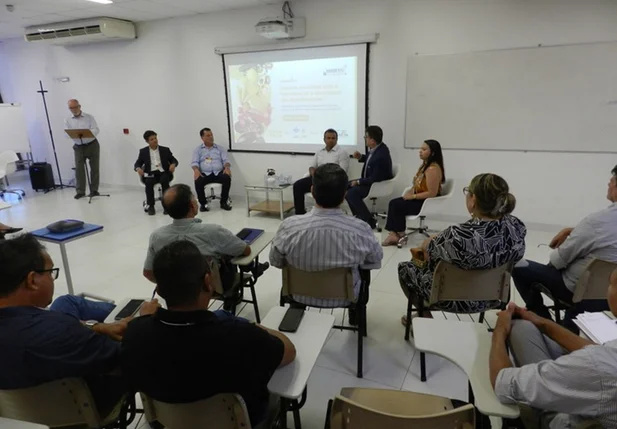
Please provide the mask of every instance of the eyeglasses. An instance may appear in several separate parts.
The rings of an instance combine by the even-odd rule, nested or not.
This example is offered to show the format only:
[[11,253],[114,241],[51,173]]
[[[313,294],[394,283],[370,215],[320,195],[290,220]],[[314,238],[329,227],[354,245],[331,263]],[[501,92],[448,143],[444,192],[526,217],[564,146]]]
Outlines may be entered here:
[[52,279],[57,279],[59,275],[59,272],[60,268],[58,267],[54,268],[45,270],[35,270],[34,272],[42,274],[45,273],[49,272],[51,275]]
[[472,194],[471,193],[471,192],[468,186],[466,187],[464,187],[463,190],[462,189],[464,195]]

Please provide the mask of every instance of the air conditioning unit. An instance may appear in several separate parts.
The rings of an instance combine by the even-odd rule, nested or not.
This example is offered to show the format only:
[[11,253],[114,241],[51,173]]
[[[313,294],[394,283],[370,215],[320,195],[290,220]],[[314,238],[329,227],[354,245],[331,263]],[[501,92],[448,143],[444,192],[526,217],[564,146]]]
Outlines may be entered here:
[[121,40],[136,39],[136,33],[135,26],[133,22],[111,18],[102,17],[81,20],[39,25],[26,28],[24,37],[27,42],[45,42],[57,45],[81,44]]

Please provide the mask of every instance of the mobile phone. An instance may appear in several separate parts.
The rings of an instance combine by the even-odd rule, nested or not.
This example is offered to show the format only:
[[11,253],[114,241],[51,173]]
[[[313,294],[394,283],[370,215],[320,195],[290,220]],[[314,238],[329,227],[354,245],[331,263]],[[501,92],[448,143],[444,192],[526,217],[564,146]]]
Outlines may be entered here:
[[284,332],[296,332],[303,317],[305,310],[297,308],[289,308],[286,312],[279,326],[279,331]]
[[138,310],[141,306],[144,300],[138,299],[132,299],[115,317],[114,319],[117,321],[127,317],[133,316]]
[[251,233],[251,230],[247,228],[245,228],[236,234],[239,239],[243,240],[248,237]]

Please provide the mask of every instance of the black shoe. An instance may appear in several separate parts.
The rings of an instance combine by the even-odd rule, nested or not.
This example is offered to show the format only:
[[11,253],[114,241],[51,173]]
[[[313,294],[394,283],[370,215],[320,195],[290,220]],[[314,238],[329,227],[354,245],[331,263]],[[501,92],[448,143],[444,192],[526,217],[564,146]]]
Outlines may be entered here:
[[357,326],[358,325],[356,311],[355,309],[349,309],[348,312],[348,319],[349,325],[353,326]]
[[149,424],[150,428],[155,429],[164,429],[164,426],[159,422],[155,420],[156,421],[149,422]]
[[225,202],[220,204],[221,209],[228,211],[231,211],[232,209],[228,202]]
[[148,209],[148,215],[153,216],[151,215],[155,215],[156,211],[155,213],[155,208],[152,206],[151,205]]
[[100,193],[97,191],[93,191],[95,192],[91,192],[89,196],[91,197],[100,196]]
[[209,208],[207,204],[204,204],[200,205],[199,211],[202,212],[208,212],[209,210]]
[[23,228],[18,228],[10,227],[2,230],[0,230],[0,234],[4,234],[2,235],[8,234],[12,234],[23,230]]
[[79,193],[75,195],[74,198],[75,199],[77,200],[82,198],[86,196],[85,195],[84,193]]
[[168,214],[167,210],[164,209],[163,213],[164,215],[168,215]]

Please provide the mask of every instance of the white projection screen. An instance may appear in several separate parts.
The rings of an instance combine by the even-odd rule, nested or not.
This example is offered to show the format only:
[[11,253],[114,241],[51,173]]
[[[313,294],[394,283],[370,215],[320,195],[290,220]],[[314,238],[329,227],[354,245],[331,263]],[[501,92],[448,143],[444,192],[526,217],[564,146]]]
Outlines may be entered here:
[[323,134],[326,129],[333,128],[339,133],[338,144],[351,153],[356,150],[364,150],[363,134],[366,125],[367,85],[367,43],[337,46],[285,49],[255,52],[223,54],[223,60],[226,82],[231,151],[248,151],[290,153],[314,153],[323,147]]

